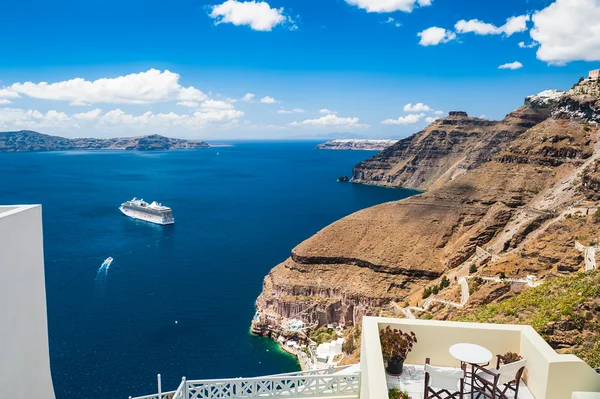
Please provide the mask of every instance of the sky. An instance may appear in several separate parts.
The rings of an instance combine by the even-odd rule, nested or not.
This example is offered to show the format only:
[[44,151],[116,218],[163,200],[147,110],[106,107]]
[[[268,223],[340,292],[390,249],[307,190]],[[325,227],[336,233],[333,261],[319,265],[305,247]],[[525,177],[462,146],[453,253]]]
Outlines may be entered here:
[[341,136],[367,138],[402,138],[418,131],[451,110],[463,110],[476,117],[500,119],[523,103],[525,96],[549,89],[567,90],[591,69],[600,68],[600,0],[522,0],[484,1],[460,0],[269,0],[259,1],[125,0],[81,1],[8,0],[0,3],[0,132],[26,129],[69,137],[116,137],[152,134],[212,140],[327,138]]

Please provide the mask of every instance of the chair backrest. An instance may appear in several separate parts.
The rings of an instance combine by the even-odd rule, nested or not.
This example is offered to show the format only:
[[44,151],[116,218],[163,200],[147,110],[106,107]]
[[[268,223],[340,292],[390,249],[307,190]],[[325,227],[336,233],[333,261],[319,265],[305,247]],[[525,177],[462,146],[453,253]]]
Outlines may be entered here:
[[444,367],[438,367],[427,364],[425,366],[425,372],[429,374],[429,386],[436,390],[445,389],[451,392],[454,392],[458,390],[458,384],[465,376],[464,370],[460,369],[451,369]]
[[517,375],[518,371],[526,365],[527,361],[526,358],[518,361],[507,364],[504,364],[500,366],[498,371],[500,375],[499,382],[503,384],[507,383],[515,379]]

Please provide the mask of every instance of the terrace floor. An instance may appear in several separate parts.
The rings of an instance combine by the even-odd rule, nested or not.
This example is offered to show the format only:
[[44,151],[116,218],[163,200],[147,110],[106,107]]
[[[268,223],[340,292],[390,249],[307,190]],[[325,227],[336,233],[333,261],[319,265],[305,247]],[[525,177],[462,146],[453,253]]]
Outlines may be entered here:
[[[404,364],[404,373],[400,376],[393,376],[386,374],[387,385],[389,389],[393,387],[397,387],[402,391],[406,391],[412,399],[424,399],[424,384],[425,374],[423,365]],[[536,399],[530,392],[524,382],[521,382],[519,390],[518,399]],[[466,395],[466,397],[470,397],[470,395]],[[483,395],[480,396],[483,399]]]

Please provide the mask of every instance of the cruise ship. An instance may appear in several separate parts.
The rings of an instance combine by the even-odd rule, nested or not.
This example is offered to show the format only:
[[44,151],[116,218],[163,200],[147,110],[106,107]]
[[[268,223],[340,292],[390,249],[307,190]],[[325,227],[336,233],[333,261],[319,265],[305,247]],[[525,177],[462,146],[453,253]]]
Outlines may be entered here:
[[132,198],[132,200],[124,202],[119,208],[123,214],[132,218],[141,220],[157,224],[164,225],[173,224],[174,220],[171,208],[162,205],[154,201],[150,204],[141,199]]

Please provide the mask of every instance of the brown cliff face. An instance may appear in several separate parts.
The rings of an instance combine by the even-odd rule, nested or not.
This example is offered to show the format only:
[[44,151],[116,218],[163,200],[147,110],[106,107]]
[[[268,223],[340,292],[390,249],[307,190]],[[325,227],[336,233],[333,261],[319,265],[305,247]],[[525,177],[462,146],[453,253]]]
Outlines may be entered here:
[[493,121],[470,117],[464,112],[457,111],[451,112],[448,117],[437,120],[425,129],[414,135],[402,140],[371,158],[358,164],[353,171],[353,182],[406,188],[427,189],[439,186],[491,159],[492,156],[529,128],[549,117],[549,105],[529,103],[509,114],[501,121]]
[[[500,122],[487,121],[455,113],[385,151],[387,158],[373,158],[366,163],[385,162],[390,163],[380,172],[392,182],[414,182],[417,176],[427,176],[428,191],[401,201],[386,203],[359,211],[328,226],[293,249],[290,258],[273,269],[265,279],[257,307],[260,312],[283,318],[299,318],[322,325],[327,323],[356,324],[363,315],[388,311],[391,304],[408,300],[413,304],[423,288],[448,273],[467,273],[477,247],[489,248],[497,254],[497,259],[480,264],[489,276],[498,273],[522,277],[532,272],[541,278],[546,274],[570,272],[582,268],[582,255],[572,247],[572,235],[589,236],[591,229],[578,224],[560,225],[561,212],[584,196],[583,186],[590,197],[597,180],[599,149],[597,127],[588,127],[589,121],[574,114],[568,119],[564,113],[551,113],[558,102],[565,97],[561,94],[558,99],[534,98]],[[473,304],[499,301],[518,294],[520,289],[491,283],[474,296]],[[460,293],[455,284],[439,297],[454,300]],[[446,309],[439,317],[447,317],[453,311]],[[408,167],[409,163],[417,163],[411,173]],[[357,169],[366,172],[363,162]]]
[[[265,279],[262,293],[257,302],[260,311],[286,317],[301,317],[321,323],[354,324],[364,315],[394,301],[400,301],[471,257],[477,246],[482,246],[489,241],[508,223],[516,209],[531,200],[543,187],[551,172],[532,165],[517,166],[491,162],[476,170],[459,177],[441,188],[400,201],[383,204],[360,211],[330,225],[293,249],[291,258],[274,268]],[[493,175],[492,184],[487,184]],[[316,307],[314,314],[311,305]]]

